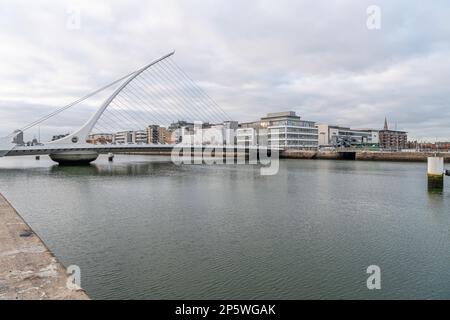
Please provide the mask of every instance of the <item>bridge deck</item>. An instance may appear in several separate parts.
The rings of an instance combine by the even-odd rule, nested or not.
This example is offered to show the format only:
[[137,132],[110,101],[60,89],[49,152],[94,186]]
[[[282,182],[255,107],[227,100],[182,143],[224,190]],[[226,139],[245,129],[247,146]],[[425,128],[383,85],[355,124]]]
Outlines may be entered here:
[[[180,148],[197,148],[222,150],[226,152],[244,152],[248,150],[267,150],[267,147],[230,145],[206,145],[202,146],[180,145],[168,145],[162,144],[158,145],[148,144],[106,144],[102,145],[86,144],[48,144],[50,145],[30,146],[16,146],[4,156],[15,156],[38,155],[47,155],[47,154],[73,151],[94,151],[100,154],[119,152],[144,152],[148,151],[159,152],[171,152],[173,148],[177,147]],[[280,148],[270,148],[274,150],[282,151]]]

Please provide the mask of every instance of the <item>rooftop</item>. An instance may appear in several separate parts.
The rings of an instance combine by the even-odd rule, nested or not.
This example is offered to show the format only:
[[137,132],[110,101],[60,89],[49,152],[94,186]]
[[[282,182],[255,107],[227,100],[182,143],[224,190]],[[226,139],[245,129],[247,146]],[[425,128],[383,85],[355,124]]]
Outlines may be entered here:
[[300,116],[298,116],[297,117],[296,112],[292,111],[285,111],[287,112],[283,112],[269,113],[265,116],[267,117],[260,118],[263,120],[275,118],[288,118],[286,117],[300,119]]

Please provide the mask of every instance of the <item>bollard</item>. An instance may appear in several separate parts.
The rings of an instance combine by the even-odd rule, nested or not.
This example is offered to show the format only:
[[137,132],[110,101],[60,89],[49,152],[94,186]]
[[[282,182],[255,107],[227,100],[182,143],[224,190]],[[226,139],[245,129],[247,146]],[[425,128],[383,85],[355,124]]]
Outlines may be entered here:
[[108,153],[108,161],[111,162],[112,162],[114,158],[114,154],[112,153]]
[[431,190],[443,190],[444,184],[444,158],[442,157],[429,157],[428,160],[428,189]]
[[35,160],[40,160],[40,156],[38,155],[36,155]]

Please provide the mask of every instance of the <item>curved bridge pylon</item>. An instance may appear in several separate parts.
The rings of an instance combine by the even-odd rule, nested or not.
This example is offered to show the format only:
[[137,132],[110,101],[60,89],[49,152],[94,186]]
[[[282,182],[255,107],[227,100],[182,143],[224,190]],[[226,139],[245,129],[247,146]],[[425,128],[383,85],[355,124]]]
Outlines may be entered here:
[[110,105],[113,100],[135,79],[140,75],[151,67],[168,58],[172,56],[175,52],[174,51],[156,60],[137,71],[133,74],[118,88],[114,92],[101,106],[97,112],[79,129],[75,132],[63,138],[50,142],[48,144],[82,144],[86,143],[90,134],[97,122],[101,117],[105,111]]

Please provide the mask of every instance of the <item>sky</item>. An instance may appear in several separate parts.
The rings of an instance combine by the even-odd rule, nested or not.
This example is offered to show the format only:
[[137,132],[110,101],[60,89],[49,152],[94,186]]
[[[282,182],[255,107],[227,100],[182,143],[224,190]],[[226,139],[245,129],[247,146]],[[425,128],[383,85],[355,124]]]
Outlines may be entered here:
[[[411,139],[430,140],[450,140],[450,19],[450,7],[445,0],[422,1],[384,0],[254,0],[242,1],[234,0],[210,1],[206,0],[122,1],[42,1],[0,0],[0,137],[130,72],[175,49],[175,60],[234,120],[243,121],[257,120],[269,112],[293,110],[305,120],[359,128],[382,128],[386,116],[391,127],[408,131]],[[44,125],[39,130],[48,134],[64,133],[83,123],[105,97],[96,97],[56,124]],[[373,11],[366,9],[375,4],[381,11],[373,29]]]

